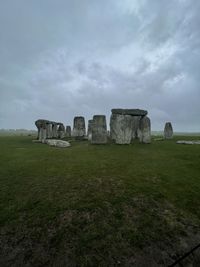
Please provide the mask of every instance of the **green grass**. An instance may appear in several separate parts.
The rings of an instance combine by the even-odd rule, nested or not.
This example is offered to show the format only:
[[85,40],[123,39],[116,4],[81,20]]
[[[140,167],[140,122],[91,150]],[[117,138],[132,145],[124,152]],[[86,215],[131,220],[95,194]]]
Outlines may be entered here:
[[[179,246],[182,239],[187,240],[193,233],[197,238],[197,233],[200,223],[200,145],[176,145],[175,139],[198,139],[198,137],[176,137],[172,140],[166,141],[154,141],[148,145],[136,143],[129,145],[91,145],[86,142],[72,142],[72,147],[65,149],[60,149],[30,142],[32,137],[0,137],[0,215],[1,237],[0,247],[6,244],[7,248],[0,252],[0,260],[6,267],[14,263],[18,266],[28,263],[32,266],[82,266],[132,266],[134,259],[138,259],[138,255],[149,255],[143,251],[150,246],[157,256],[157,260],[150,256],[157,264],[159,259],[163,265],[169,260],[172,254],[176,255],[178,251],[183,252]],[[163,251],[167,252],[165,256],[158,255]],[[188,241],[188,248],[192,244]]]

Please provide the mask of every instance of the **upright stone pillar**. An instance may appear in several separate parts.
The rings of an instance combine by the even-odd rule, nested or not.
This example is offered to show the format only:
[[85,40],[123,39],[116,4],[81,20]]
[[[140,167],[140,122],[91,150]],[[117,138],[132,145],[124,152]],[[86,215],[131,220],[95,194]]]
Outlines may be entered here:
[[44,142],[46,140],[47,136],[47,127],[48,121],[46,120],[40,119],[36,121],[35,120],[35,124],[38,130],[38,134],[37,139],[42,142]]
[[45,142],[46,138],[46,132],[47,132],[45,128],[41,128],[39,134],[39,142],[40,140],[43,144]]
[[48,122],[47,125],[47,139],[52,138],[52,126],[51,122]]
[[40,120],[36,120],[38,121],[35,121],[35,124],[37,128],[38,133],[37,131],[37,139],[39,140],[40,133],[40,129],[41,125],[40,124]]
[[54,122],[52,124],[52,136],[53,138],[57,138],[58,137],[57,128],[57,124],[58,123]]
[[164,138],[167,139],[172,139],[173,137],[173,130],[171,122],[166,122],[164,129]]
[[73,135],[76,139],[80,139],[80,140],[84,139],[84,138],[86,134],[85,124],[85,120],[84,117],[80,116],[76,116],[78,117],[74,117],[73,133]]
[[138,134],[139,124],[141,117],[142,116],[132,116],[133,123],[132,134],[132,139],[138,139]]
[[94,144],[106,144],[107,142],[107,133],[106,116],[104,115],[95,115],[94,117],[93,115],[92,126],[92,132],[91,143]]
[[90,140],[91,142],[92,136],[92,130],[93,120],[88,120],[88,128],[87,132],[88,140]]
[[39,142],[40,140],[43,144],[44,143],[47,137],[47,121],[43,120],[41,123],[41,125],[39,133]]
[[110,133],[111,139],[115,141],[116,144],[129,144],[131,143],[133,128],[133,120],[131,115],[112,114],[111,116],[110,123]]
[[66,126],[66,137],[71,137],[71,126]]
[[58,138],[62,139],[63,138],[65,137],[65,126],[61,123],[60,122],[58,129]]
[[139,139],[141,143],[146,143],[144,144],[151,143],[151,124],[150,120],[147,116],[143,116],[140,120],[139,125],[139,132],[138,130],[139,135]]

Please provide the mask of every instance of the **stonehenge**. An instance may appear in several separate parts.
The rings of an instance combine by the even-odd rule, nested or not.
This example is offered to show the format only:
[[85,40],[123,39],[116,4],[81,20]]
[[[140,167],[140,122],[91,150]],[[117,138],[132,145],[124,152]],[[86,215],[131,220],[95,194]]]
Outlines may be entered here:
[[65,129],[63,124],[59,122],[56,122],[43,119],[37,119],[39,120],[35,121],[35,124],[38,130],[38,134],[37,139],[41,142],[45,142],[46,139],[55,138],[63,138],[65,134]]
[[[94,115],[92,119],[88,120],[87,137],[86,135],[85,118],[82,116],[75,116],[73,123],[73,132],[69,124],[65,129],[64,123],[40,119],[34,122],[38,130],[38,141],[44,143],[50,139],[55,140],[56,138],[61,139],[65,137],[69,138],[73,137],[77,140],[84,140],[87,138],[91,144],[106,144],[111,139],[114,143],[119,144],[129,144],[135,139],[139,139],[139,142],[142,143],[147,144],[151,142],[151,124],[150,120],[147,116],[148,112],[146,110],[136,109],[112,109],[111,111],[112,113],[110,119],[110,131],[107,130],[106,115]],[[165,130],[165,138],[170,138],[173,133],[172,127],[170,123],[166,123]]]
[[94,144],[106,144],[107,142],[107,131],[106,116],[104,115],[94,115],[93,117],[92,124],[92,128],[91,143]]
[[85,121],[84,117],[80,116],[76,116],[75,118],[74,116],[73,132],[73,137],[74,135],[75,139],[80,139],[80,140],[84,139],[84,138],[86,134]]
[[110,136],[113,141],[117,144],[130,144],[133,139],[139,138],[140,142],[143,143],[150,143],[151,141],[151,130],[150,119],[146,116],[148,112],[146,110],[134,109],[112,109],[112,114],[110,120]]
[[167,122],[165,123],[164,132],[164,138],[167,139],[172,139],[173,137],[173,130],[171,122]]

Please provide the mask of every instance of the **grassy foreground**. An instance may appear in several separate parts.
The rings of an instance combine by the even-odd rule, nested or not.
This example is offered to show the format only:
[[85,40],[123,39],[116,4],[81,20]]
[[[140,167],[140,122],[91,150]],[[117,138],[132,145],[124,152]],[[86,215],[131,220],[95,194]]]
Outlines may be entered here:
[[[153,141],[149,146],[136,143],[129,145],[90,145],[87,141],[79,142],[72,142],[72,147],[65,149],[61,149],[31,142],[32,137],[0,137],[0,266],[167,266],[178,257],[189,250],[200,242],[200,145],[176,145],[175,140],[165,141]],[[175,139],[200,139],[200,137],[181,137]],[[199,259],[194,259],[195,264]]]

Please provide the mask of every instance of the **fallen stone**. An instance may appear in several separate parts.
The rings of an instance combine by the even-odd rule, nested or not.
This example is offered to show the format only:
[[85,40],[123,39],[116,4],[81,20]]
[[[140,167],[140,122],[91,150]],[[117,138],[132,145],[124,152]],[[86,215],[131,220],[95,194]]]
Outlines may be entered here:
[[188,141],[190,140],[185,141],[187,140],[180,140],[175,143],[180,144],[184,144],[188,145],[199,144],[200,146],[200,140]]
[[61,140],[51,139],[46,139],[45,143],[51,146],[53,146],[63,148],[70,147],[71,145],[69,142]]
[[112,114],[126,115],[139,116],[144,116],[148,114],[149,113],[145,110],[137,109],[113,109],[111,110]]

